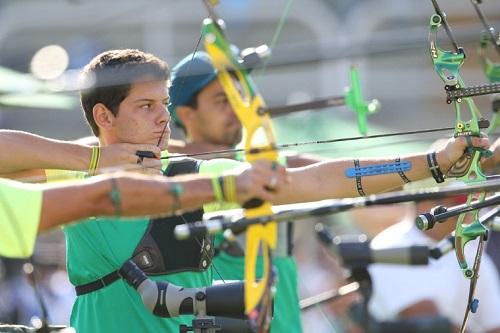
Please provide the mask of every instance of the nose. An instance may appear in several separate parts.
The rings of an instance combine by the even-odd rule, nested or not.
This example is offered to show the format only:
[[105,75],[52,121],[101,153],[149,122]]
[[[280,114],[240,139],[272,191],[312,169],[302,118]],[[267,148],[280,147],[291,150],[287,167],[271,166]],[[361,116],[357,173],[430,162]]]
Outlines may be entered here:
[[170,113],[165,105],[161,105],[159,113],[158,122],[161,123],[165,123],[169,122],[171,117]]
[[231,120],[239,120],[237,115],[231,104],[228,102],[225,108],[225,112]]

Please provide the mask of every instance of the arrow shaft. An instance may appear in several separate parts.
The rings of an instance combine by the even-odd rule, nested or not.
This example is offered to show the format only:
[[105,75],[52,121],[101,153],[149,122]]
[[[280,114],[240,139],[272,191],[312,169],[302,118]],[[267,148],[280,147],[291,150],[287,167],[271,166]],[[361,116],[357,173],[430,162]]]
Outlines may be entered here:
[[336,107],[345,105],[345,96],[335,96],[316,100],[308,102],[294,104],[283,106],[270,107],[265,110],[271,114],[271,116],[277,116],[284,115],[295,112],[313,109],[320,109],[330,107]]

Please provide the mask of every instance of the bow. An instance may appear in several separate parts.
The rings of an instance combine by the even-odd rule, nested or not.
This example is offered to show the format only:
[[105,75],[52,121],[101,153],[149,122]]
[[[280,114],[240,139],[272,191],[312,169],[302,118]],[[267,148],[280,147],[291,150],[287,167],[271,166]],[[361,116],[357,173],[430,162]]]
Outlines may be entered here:
[[[465,277],[471,279],[467,306],[460,332],[464,332],[470,312],[476,312],[478,303],[474,296],[484,244],[487,237],[488,230],[479,220],[478,210],[460,214],[456,222],[455,233],[455,246],[456,256],[460,267]],[[431,58],[436,71],[445,84],[445,90],[464,88],[464,83],[459,73],[465,58],[465,52],[457,43],[447,22],[445,13],[441,10],[436,0],[431,0],[435,11],[430,20],[429,45]],[[462,109],[461,98],[453,101],[456,117],[454,136],[480,136],[480,127],[484,127],[488,121],[483,118],[472,99],[465,97],[466,110]],[[448,175],[455,177],[467,184],[485,182],[486,178],[481,169],[480,158],[487,155],[486,150],[471,147],[470,142],[466,152],[465,158],[451,169]],[[479,242],[473,266],[469,266],[464,253],[464,249],[467,243],[479,237]],[[437,44],[437,34],[440,27],[444,29],[453,47],[451,51],[441,49]],[[466,205],[470,206],[473,200],[484,201],[485,197],[485,192],[468,193]],[[463,224],[470,216],[473,222],[468,225]],[[469,117],[468,121],[463,119]]]
[[[206,50],[211,58],[213,66],[218,70],[218,78],[245,131],[243,139],[245,159],[251,163],[262,158],[278,164],[278,153],[276,149],[276,139],[269,114],[264,112],[265,104],[247,71],[242,65],[238,55],[233,52],[224,32],[224,22],[216,16],[211,3],[207,0],[203,0],[209,12],[209,17],[203,21],[202,34]],[[268,332],[272,315],[272,293],[275,277],[272,271],[272,249],[276,248],[277,236],[277,227],[275,223],[271,223],[265,226],[254,226],[248,229],[245,256],[245,311],[252,324],[258,328],[260,332]],[[271,203],[258,200],[252,200],[244,205],[246,217],[255,217],[271,214]],[[261,246],[264,265],[262,278],[258,282],[256,274],[256,266],[258,253]],[[252,150],[258,148],[258,153]]]

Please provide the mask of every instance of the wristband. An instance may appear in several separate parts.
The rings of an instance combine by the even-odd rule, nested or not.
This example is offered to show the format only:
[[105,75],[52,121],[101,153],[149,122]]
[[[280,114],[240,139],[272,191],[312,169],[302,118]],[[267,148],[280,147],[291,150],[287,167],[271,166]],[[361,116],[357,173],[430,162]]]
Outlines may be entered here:
[[98,168],[101,152],[101,147],[99,146],[92,146],[92,149],[90,162],[88,170],[88,174],[91,176],[95,175]]
[[445,181],[444,175],[443,175],[437,162],[436,152],[434,151],[427,154],[427,160],[429,169],[432,175],[432,176],[437,183],[441,183]]
[[223,187],[220,180],[223,177],[214,177],[212,178],[211,179],[212,187],[215,199],[215,201],[219,202],[223,202],[224,200],[224,198],[222,190]]
[[237,202],[236,180],[236,176],[232,175],[227,175],[229,176],[219,177],[219,182],[221,182],[222,191],[224,199],[224,201],[229,202]]

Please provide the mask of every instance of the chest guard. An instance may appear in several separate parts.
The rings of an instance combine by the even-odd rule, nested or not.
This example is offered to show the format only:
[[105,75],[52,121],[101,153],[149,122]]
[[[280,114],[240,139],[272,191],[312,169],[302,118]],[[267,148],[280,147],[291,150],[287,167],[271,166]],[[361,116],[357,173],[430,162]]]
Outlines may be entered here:
[[[180,224],[191,223],[202,220],[204,209],[200,209],[179,215],[159,218],[152,218],[144,235],[134,251],[131,259],[148,275],[162,275],[190,271],[204,271],[210,266],[214,253],[212,237],[202,237],[185,240],[177,240],[174,235],[174,227]],[[184,159],[170,162],[163,174],[168,177],[172,177],[177,175],[198,173],[201,161],[193,159]]]

